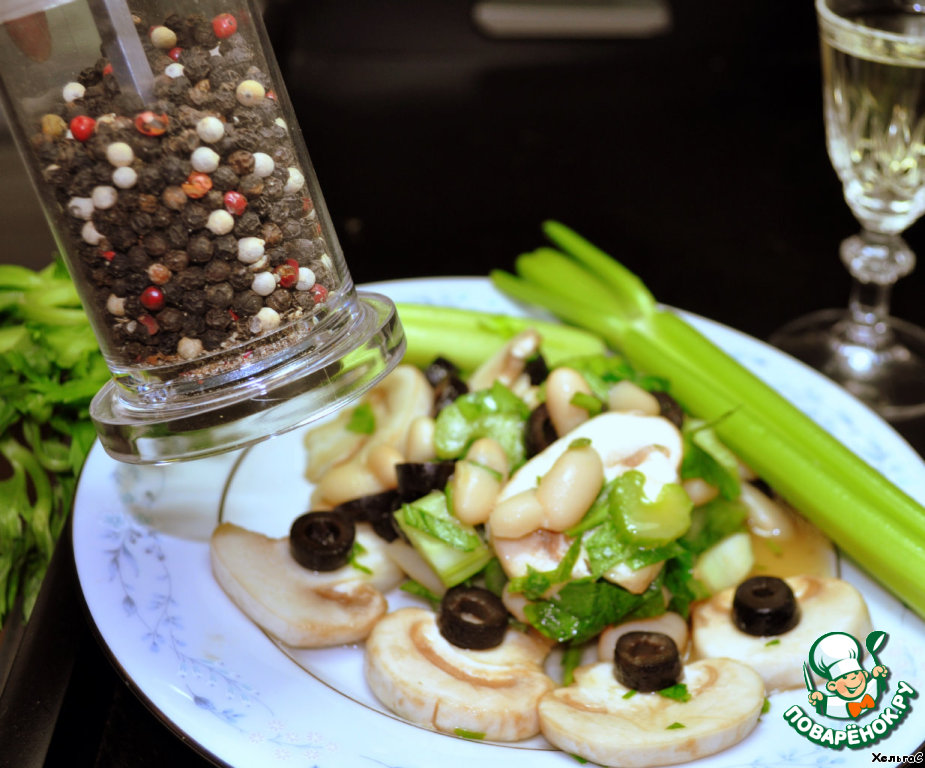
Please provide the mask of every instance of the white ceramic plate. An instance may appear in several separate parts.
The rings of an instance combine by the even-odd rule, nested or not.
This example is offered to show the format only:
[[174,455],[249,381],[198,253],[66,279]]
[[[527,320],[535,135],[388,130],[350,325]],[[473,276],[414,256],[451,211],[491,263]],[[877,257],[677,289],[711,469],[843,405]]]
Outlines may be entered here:
[[[499,745],[465,740],[424,730],[383,711],[367,688],[361,673],[362,650],[354,647],[287,653],[253,625],[230,601],[210,575],[207,539],[220,514],[273,536],[284,536],[292,519],[306,509],[309,487],[302,478],[304,462],[300,431],[263,443],[253,449],[185,464],[136,468],[114,462],[96,445],[79,483],[73,518],[73,543],[80,584],[94,622],[115,663],[153,710],[215,760],[235,767],[289,765],[352,767],[467,768],[477,764],[525,768],[571,767],[576,759],[550,748],[539,738],[523,744]],[[702,318],[690,317],[698,327],[921,502],[925,500],[925,463],[889,426],[834,384],[765,344]],[[813,745],[784,722],[783,713],[791,704],[807,705],[804,690],[774,695],[756,730],[738,746],[692,765],[726,766],[870,765],[872,752],[899,756],[913,752],[925,738],[925,704],[915,703],[905,720],[881,742],[863,749],[836,751]],[[890,668],[891,690],[900,679],[917,689],[925,685],[920,651],[925,645],[925,624],[849,562],[841,561],[841,575],[856,584],[869,603],[874,628],[890,634],[880,660]],[[424,278],[368,286],[399,301],[458,306],[512,314],[523,310],[495,291],[484,278]]]

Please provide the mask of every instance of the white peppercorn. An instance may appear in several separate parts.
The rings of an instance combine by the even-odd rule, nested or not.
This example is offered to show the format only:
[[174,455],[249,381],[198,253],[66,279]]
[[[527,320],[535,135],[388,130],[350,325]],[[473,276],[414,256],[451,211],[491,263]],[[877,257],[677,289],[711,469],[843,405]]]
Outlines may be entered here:
[[261,296],[269,296],[277,287],[275,276],[270,272],[264,271],[255,274],[251,284],[251,290],[255,293]]

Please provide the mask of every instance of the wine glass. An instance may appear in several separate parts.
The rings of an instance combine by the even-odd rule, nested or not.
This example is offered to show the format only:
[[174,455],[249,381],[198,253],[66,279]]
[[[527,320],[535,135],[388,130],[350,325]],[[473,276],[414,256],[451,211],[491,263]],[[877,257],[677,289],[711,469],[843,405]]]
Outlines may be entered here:
[[925,415],[925,329],[888,315],[892,284],[913,270],[916,256],[900,235],[925,212],[925,15],[916,4],[893,0],[815,0],[821,46],[825,125],[828,154],[843,185],[844,197],[863,230],[841,243],[841,258],[853,278],[848,310],[823,310],[795,320],[772,335],[770,342],[828,375],[893,422]]

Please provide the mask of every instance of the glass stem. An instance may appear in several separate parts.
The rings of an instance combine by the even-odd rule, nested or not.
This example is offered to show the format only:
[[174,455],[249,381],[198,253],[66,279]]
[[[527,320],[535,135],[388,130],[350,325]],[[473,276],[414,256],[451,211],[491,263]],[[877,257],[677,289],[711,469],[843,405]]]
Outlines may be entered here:
[[841,257],[853,279],[849,300],[849,318],[840,329],[847,341],[872,349],[881,349],[892,343],[892,333],[888,321],[892,288],[895,282],[914,268],[915,255],[902,238],[894,234],[879,233],[864,229],[861,233],[844,241],[841,247]]

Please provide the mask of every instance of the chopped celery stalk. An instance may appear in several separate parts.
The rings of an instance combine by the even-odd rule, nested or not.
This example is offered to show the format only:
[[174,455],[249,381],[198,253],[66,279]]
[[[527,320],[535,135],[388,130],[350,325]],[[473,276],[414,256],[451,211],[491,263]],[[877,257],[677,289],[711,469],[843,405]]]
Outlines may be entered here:
[[433,491],[417,501],[402,506],[395,514],[395,519],[411,544],[438,576],[443,584],[448,588],[460,583],[482,570],[495,557],[489,547],[483,543],[474,527],[462,523],[451,515],[448,510],[445,495],[439,491]]
[[437,457],[443,461],[461,457],[474,440],[483,437],[490,437],[496,440],[505,452],[511,467],[516,467],[523,463],[526,453],[524,437],[524,426],[530,414],[530,408],[507,387],[496,381],[490,389],[467,393],[441,410],[436,420],[434,438]]
[[683,431],[685,443],[684,456],[681,469],[681,479],[701,478],[718,488],[722,496],[727,499],[736,499],[740,492],[740,481],[737,457],[718,439],[714,430],[704,422],[695,419],[686,421]]
[[[567,292],[556,288],[556,274],[545,275],[541,283],[495,270],[491,276],[496,288],[518,300],[544,307],[566,322],[598,333],[636,369],[670,381],[670,392],[691,415],[710,423],[722,442],[852,558],[861,563],[896,596],[925,618],[925,564],[911,574],[910,565],[925,563],[925,509],[767,385],[670,310],[658,307],[640,279],[559,222],[546,222],[543,231],[587,272],[582,284],[581,273],[569,268]],[[572,300],[584,285],[598,296],[600,284],[608,285],[614,295],[610,312]]]
[[746,532],[738,532],[725,537],[701,554],[694,568],[694,576],[712,593],[737,585],[747,578],[754,564],[754,557],[750,535]]
[[643,488],[646,477],[636,470],[631,470],[618,477],[613,490],[613,499],[624,530],[631,542],[641,546],[657,546],[666,544],[682,536],[690,528],[692,503],[682,486],[673,482],[664,484],[655,500],[646,499]]
[[[499,349],[508,341],[526,328],[535,328],[542,338],[540,350],[549,365],[554,365],[571,356],[600,354],[607,348],[598,334],[547,320],[501,315],[460,308],[454,308],[399,302],[397,308],[407,339],[407,350],[404,357],[405,362],[424,367],[440,356],[449,358],[464,371],[472,371]],[[447,349],[447,338],[452,338],[452,350]]]

